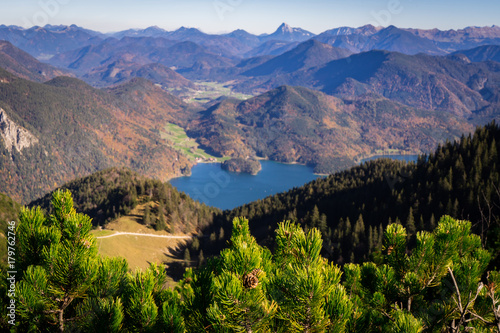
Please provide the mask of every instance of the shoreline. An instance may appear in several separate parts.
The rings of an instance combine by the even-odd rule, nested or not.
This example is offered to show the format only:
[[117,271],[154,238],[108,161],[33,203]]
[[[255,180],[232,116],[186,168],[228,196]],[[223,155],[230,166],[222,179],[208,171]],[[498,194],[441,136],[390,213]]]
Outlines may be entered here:
[[[376,153],[370,154],[366,156],[359,157],[353,158],[354,166],[361,165],[363,160],[370,159],[377,156],[380,156],[380,158],[384,158],[386,156],[392,156],[396,155],[405,156],[419,156],[423,154],[422,152],[413,152],[403,151],[405,152],[398,151],[400,152]],[[301,163],[296,161],[290,162],[285,162],[275,161],[268,158],[255,156],[253,157],[258,161],[268,161],[281,164],[288,165],[300,165],[309,167],[314,168],[306,163]],[[215,160],[216,161],[205,160],[203,161],[194,161],[193,167],[199,164],[218,164],[222,165],[223,161]],[[320,177],[327,177],[333,173],[317,173],[312,171],[313,174]],[[173,179],[184,177],[189,177],[191,176],[184,175],[180,174],[182,175],[169,177],[166,181],[169,182]],[[228,158],[228,156],[224,156],[220,159]],[[259,173],[255,174],[248,174],[254,176],[255,176]]]
[[[260,162],[261,161],[266,161],[287,165],[298,165],[307,166],[312,168],[312,167],[304,163],[300,163],[295,161],[293,162],[283,162],[271,160],[269,158],[257,157],[253,157]],[[219,161],[200,161],[198,162],[194,162],[194,163],[193,167],[199,164],[221,164],[221,166],[223,162]],[[183,177],[189,177],[191,176],[182,175],[182,174],[178,176],[173,176],[167,179],[167,182],[170,182],[170,180]],[[331,174],[321,174],[313,172],[311,172],[315,175],[320,176],[327,176]],[[249,174],[248,172],[249,175],[255,176],[258,174]],[[260,169],[259,172],[261,171]]]

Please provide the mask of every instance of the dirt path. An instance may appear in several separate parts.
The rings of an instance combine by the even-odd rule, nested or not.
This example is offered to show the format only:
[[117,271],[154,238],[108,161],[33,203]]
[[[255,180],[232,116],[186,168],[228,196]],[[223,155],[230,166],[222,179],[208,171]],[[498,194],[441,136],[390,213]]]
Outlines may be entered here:
[[111,235],[96,237],[97,239],[101,239],[108,238],[121,235],[128,235],[139,236],[154,237],[158,238],[177,239],[190,239],[194,237],[195,236],[188,236],[162,235],[158,235],[141,233],[121,232],[117,232]]

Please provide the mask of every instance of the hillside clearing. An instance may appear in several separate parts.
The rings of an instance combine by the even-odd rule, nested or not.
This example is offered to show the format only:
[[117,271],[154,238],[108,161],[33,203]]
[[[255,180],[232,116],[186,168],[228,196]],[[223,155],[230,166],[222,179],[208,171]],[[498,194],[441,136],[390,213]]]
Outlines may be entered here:
[[[99,254],[108,257],[120,257],[126,259],[132,271],[139,268],[144,270],[148,267],[150,263],[167,264],[177,262],[182,262],[182,260],[176,258],[174,254],[177,249],[184,245],[187,241],[193,237],[189,235],[173,235],[163,231],[159,232],[140,223],[142,219],[143,212],[146,204],[136,206],[129,215],[123,216],[108,224],[105,230],[94,230],[91,232],[97,239],[97,245]],[[172,279],[169,283],[173,283]]]

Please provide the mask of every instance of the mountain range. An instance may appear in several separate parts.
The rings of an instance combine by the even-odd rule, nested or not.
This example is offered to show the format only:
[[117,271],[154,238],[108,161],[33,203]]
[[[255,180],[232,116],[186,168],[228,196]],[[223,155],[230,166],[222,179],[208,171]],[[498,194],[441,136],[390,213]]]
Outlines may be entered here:
[[[28,29],[0,26],[0,35],[9,40],[0,43],[0,65],[11,74],[2,71],[0,88],[3,143],[3,182],[16,200],[29,200],[66,180],[111,166],[127,166],[137,171],[164,179],[189,171],[191,162],[160,137],[163,127],[169,122],[178,124],[201,145],[216,154],[235,158],[262,157],[284,162],[299,162],[314,166],[317,172],[328,173],[350,166],[362,157],[387,149],[417,152],[428,152],[441,142],[471,131],[475,125],[498,119],[500,108],[500,65],[498,61],[500,32],[497,26],[450,31],[403,29],[392,27],[336,28],[318,35],[283,24],[272,34],[256,36],[241,30],[222,35],[210,35],[193,28],[182,28],[171,33],[156,27],[104,35],[74,26],[50,26]],[[254,95],[248,101],[215,96],[203,108],[184,103],[164,90],[199,95],[201,83],[192,81],[217,82],[229,90]],[[38,185],[26,177],[38,163],[44,164],[46,174]],[[48,64],[39,62],[34,56],[45,59],[53,51]],[[31,55],[15,46],[31,49]],[[459,45],[476,47],[457,50]]]
[[[498,327],[495,290],[500,274],[486,271],[500,266],[500,165],[499,161],[500,119],[500,28],[496,26],[444,31],[367,26],[334,28],[318,35],[283,24],[273,33],[256,36],[241,30],[215,36],[184,27],[172,32],[156,27],[105,34],[74,26],[16,27],[0,26],[0,193],[0,224],[0,266],[5,267],[14,222],[21,209],[16,231],[19,243],[44,249],[17,253],[26,269],[20,270],[22,327],[43,330],[53,326],[56,308],[60,331],[77,329],[78,324],[119,330],[218,331],[237,326],[243,330],[281,327],[289,315],[300,319],[284,328],[372,331],[415,331]],[[224,161],[221,168],[234,172],[257,173],[260,169],[259,159],[305,164],[324,175],[307,184],[224,212],[194,200],[168,183],[170,178],[189,174],[194,163]],[[88,271],[70,306],[58,300],[68,288],[52,280],[77,281],[79,267]],[[421,154],[415,164],[387,159],[363,160],[384,153]],[[207,197],[222,195],[220,177],[209,172],[212,181],[202,185]],[[177,281],[187,267],[199,266],[199,270],[188,270],[173,290],[166,291],[167,275]],[[127,274],[127,260],[132,268],[153,263],[148,270]],[[97,251],[103,256],[120,255],[126,259],[98,259]],[[459,297],[475,299],[462,309]],[[53,195],[57,189],[68,190],[73,194]],[[22,210],[19,203],[42,209]],[[264,250],[258,243],[277,247]],[[6,316],[0,323],[8,331]],[[441,250],[443,261],[434,258]]]
[[[337,96],[348,97],[373,93],[413,107],[431,110],[441,110],[463,115],[481,112],[487,113],[492,109],[498,109],[497,97],[499,93],[500,63],[494,61],[473,63],[466,57],[452,56],[446,57],[425,55],[421,54],[412,56],[395,52],[381,51],[370,51],[335,60],[309,68],[303,68],[290,72],[278,71],[262,76],[266,72],[250,69],[246,73],[255,75],[236,84],[235,89],[248,92],[270,89],[285,85],[303,86]],[[297,68],[304,61],[299,58],[285,57],[285,55],[272,59],[268,63],[276,59],[286,59],[277,67]],[[257,69],[267,67],[265,63],[255,67]]]
[[0,40],[8,41],[37,58],[42,59],[47,59],[58,53],[69,51],[87,45],[99,42],[102,38],[102,34],[97,32],[82,28],[75,25],[67,26],[54,26],[48,25],[41,27],[37,26],[27,29],[16,26],[10,26],[0,25]]
[[314,38],[322,42],[338,47],[346,48],[353,52],[358,52],[376,49],[381,49],[412,54],[420,53],[435,54],[447,54],[463,49],[468,49],[483,45],[500,45],[500,27],[496,26],[486,27],[468,27],[464,29],[443,31],[436,29],[429,30],[415,29],[404,29],[391,26],[385,28],[368,25],[358,28],[344,27],[328,30],[317,35],[300,28],[292,27],[284,23],[272,34],[254,35],[243,30],[238,30],[225,34],[207,34],[195,28],[188,28],[182,27],[175,31],[167,31],[157,27],[151,27],[144,29],[131,29],[107,34],[82,28],[75,25],[67,26],[54,26],[34,27],[27,29],[15,26],[0,25],[0,40],[5,40],[38,58],[47,59],[54,55],[90,45],[96,45],[108,38],[121,39],[125,37],[140,38],[138,37],[162,38],[174,41],[191,41],[209,49],[218,50],[221,55],[243,57],[261,55],[252,50],[270,42],[293,43],[301,42]]
[[[151,27],[144,29],[132,29],[105,34],[75,26],[48,26],[26,29],[15,26],[0,26],[0,38],[38,58],[74,74],[97,88],[122,83],[128,78],[137,77],[149,78],[169,89],[194,89],[194,85],[185,80],[235,81],[241,91],[249,92],[248,83],[241,77],[273,75],[319,66],[336,59],[345,58],[355,53],[363,53],[375,50],[383,50],[411,55],[422,53],[429,55],[442,55],[462,53],[470,49],[481,47],[493,48],[500,45],[500,30],[499,26],[485,27],[469,27],[464,29],[443,31],[439,30],[404,29],[391,26],[385,28],[368,25],[357,28],[345,27],[331,29],[317,35],[300,28],[296,28],[283,23],[274,33],[259,35],[253,35],[243,30],[217,35],[205,33],[195,28],[182,27],[175,31],[167,31],[158,27]],[[301,79],[293,80],[281,78],[273,78],[265,87],[269,89],[285,84],[302,85]],[[158,68],[159,74],[153,75],[150,69],[152,64],[160,64],[180,74],[185,78],[176,76],[165,68]],[[481,60],[496,60],[492,49],[488,52],[478,48],[480,54],[487,57]],[[249,84],[255,86],[265,83],[260,77]],[[265,89],[257,89],[254,93],[262,93]],[[316,85],[304,84],[316,89]],[[257,66],[240,65],[253,63]],[[473,61],[479,57],[471,55]],[[273,81],[280,82],[273,85]]]
[[[340,28],[329,30],[315,36],[307,31],[284,24],[272,34],[256,36],[240,30],[224,35],[210,35],[193,28],[182,28],[171,33],[156,27],[140,30],[131,30],[105,35],[82,30],[79,34],[74,33],[79,27],[57,28],[49,26],[43,36],[60,35],[58,42],[64,44],[67,38],[80,38],[80,48],[58,47],[52,50],[56,53],[48,60],[51,65],[70,71],[88,83],[98,87],[113,85],[133,77],[149,78],[167,88],[186,89],[195,87],[185,80],[206,80],[224,82],[231,81],[238,91],[255,94],[283,85],[305,86],[330,93],[334,90],[330,70],[335,68],[318,69],[318,77],[313,72],[331,61],[344,58],[354,61],[358,60],[353,53],[362,54],[360,61],[374,62],[377,57],[375,50],[383,50],[417,56],[421,53],[435,56],[469,54],[472,62],[498,59],[494,50],[500,43],[500,30],[497,26],[450,31],[402,29],[391,26],[386,28],[367,26],[356,28]],[[25,39],[19,39],[17,45],[23,48],[26,37],[41,38],[44,27],[32,31],[24,30]],[[0,26],[0,32],[13,40],[21,32],[20,28]],[[150,69],[153,64],[160,64],[180,74],[183,78],[175,75],[166,68],[157,68],[159,74],[153,75]],[[475,55],[464,47],[474,47]],[[437,58],[414,58],[419,59],[430,59],[433,63]],[[324,82],[326,76],[329,82]]]

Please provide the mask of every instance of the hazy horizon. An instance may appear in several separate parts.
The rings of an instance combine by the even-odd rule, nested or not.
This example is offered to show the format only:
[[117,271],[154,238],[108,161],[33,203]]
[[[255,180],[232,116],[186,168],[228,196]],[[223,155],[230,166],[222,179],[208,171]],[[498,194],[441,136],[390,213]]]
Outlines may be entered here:
[[[75,25],[80,28],[90,30],[104,34],[111,34],[120,32],[128,30],[135,30],[139,31],[154,27],[164,30],[168,32],[173,32],[182,28],[191,29],[197,29],[203,33],[215,35],[220,34],[225,34],[233,32],[237,30],[244,30],[250,33],[253,33],[245,29],[238,28],[231,30],[216,32],[208,32],[203,29],[199,27],[184,26],[180,26],[172,29],[168,29],[161,27],[157,25],[153,25],[141,27],[128,27],[120,30],[104,31],[90,28],[86,26],[82,26],[77,24],[71,23],[73,24],[48,24],[45,26],[68,26]],[[472,26],[468,26],[460,27],[453,29],[438,29],[442,31],[453,30],[457,31],[473,27],[477,28],[494,27],[500,27],[500,25],[492,24],[494,25]],[[325,31],[334,29],[347,27],[350,28],[359,28],[363,26],[334,26],[321,31],[314,34],[319,34]],[[288,24],[288,22],[282,22],[280,25],[276,26],[273,30],[258,34],[253,34],[257,36],[262,35],[266,35],[274,33],[282,24]],[[396,26],[397,28],[404,29],[410,29],[431,30],[435,28],[406,27]],[[11,25],[0,22],[0,27],[1,25],[10,26],[15,26],[19,27],[23,29],[28,29],[33,28],[38,26],[25,27],[13,24]],[[307,31],[314,32],[308,29],[301,26],[293,26],[289,24],[289,25],[293,28],[300,28]],[[389,27],[390,26],[377,26],[382,29]]]
[[206,33],[217,34],[242,29],[254,34],[272,33],[283,21],[294,27],[299,27],[317,34],[329,29],[346,26],[357,27],[369,24],[376,26],[388,26],[392,25],[402,28],[456,30],[471,26],[486,26],[499,25],[497,12],[500,12],[500,2],[492,2],[488,0],[479,0],[475,2],[442,0],[438,3],[428,0],[375,0],[354,0],[347,2],[319,0],[305,1],[290,0],[286,2],[271,0],[266,1],[260,0],[204,0],[174,1],[146,0],[139,2],[128,0],[121,1],[35,0],[18,1],[14,3],[0,0],[4,5],[0,14],[0,24],[20,26],[26,28],[34,26],[74,24],[85,28],[106,33],[131,29],[142,29],[152,26],[157,26],[168,31],[173,31],[183,26],[196,28]]

